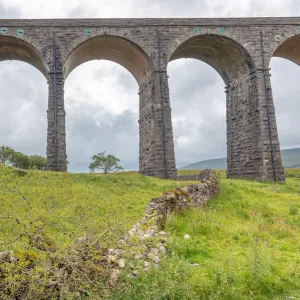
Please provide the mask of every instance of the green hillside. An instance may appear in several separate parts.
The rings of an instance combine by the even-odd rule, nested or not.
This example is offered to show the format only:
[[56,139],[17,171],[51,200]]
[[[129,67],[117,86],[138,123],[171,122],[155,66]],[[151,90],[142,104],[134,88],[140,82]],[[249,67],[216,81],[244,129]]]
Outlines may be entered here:
[[[112,285],[107,277],[101,275],[93,281],[85,280],[83,276],[75,279],[78,293],[70,295],[66,288],[61,295],[45,295],[43,291],[46,286],[54,282],[47,282],[47,257],[52,261],[59,258],[66,266],[78,265],[71,259],[76,251],[73,245],[76,239],[83,236],[97,236],[100,242],[110,248],[114,248],[116,239],[122,237],[131,225],[142,216],[143,211],[150,199],[173,187],[182,187],[192,182],[183,182],[146,177],[133,172],[107,175],[87,174],[74,174],[34,171],[24,173],[0,166],[0,251],[13,250],[18,254],[18,272],[14,271],[12,263],[0,266],[0,299],[10,299],[7,291],[3,292],[3,283],[9,284],[9,291],[13,292],[24,282],[28,283],[33,296],[27,299],[214,299],[300,299],[300,169],[286,169],[287,183],[265,183],[246,180],[226,180],[224,171],[217,172],[222,176],[219,195],[204,209],[192,209],[178,215],[170,215],[163,229],[169,237],[166,243],[167,255],[161,259],[158,268],[152,267],[145,273],[142,269],[137,271],[134,278],[127,277],[135,260],[129,261],[121,271],[119,279]],[[47,243],[55,246],[50,253],[43,251],[37,251],[29,235],[42,232]],[[84,256],[85,266],[89,265],[95,257]],[[80,268],[76,274],[87,272],[85,268]],[[61,272],[71,272],[65,266]],[[193,171],[181,171],[183,175]],[[182,238],[189,233],[190,239]],[[94,268],[95,273],[102,271]],[[30,273],[27,266],[31,266]]]
[[300,148],[295,148],[293,149],[289,149],[283,150],[281,151],[282,157],[283,166],[287,168],[295,168],[296,165],[300,165]]
[[196,163],[192,163],[188,165],[181,167],[177,168],[180,170],[200,170],[209,168],[215,170],[225,170],[226,168],[226,158],[220,158],[218,159],[213,159],[202,161]]
[[[209,168],[216,170],[221,169],[219,170],[226,169],[226,158],[219,158],[217,159],[211,159],[189,164],[178,168],[180,170],[199,170]],[[286,168],[299,168],[300,166],[300,148],[295,148],[293,149],[289,149],[283,150],[282,149],[281,154],[283,165]]]

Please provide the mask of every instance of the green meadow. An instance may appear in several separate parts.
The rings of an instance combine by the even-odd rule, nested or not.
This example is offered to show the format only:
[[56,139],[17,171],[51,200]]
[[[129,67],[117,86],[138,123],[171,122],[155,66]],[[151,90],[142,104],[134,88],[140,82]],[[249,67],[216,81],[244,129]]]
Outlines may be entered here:
[[[300,169],[286,170],[286,183],[269,183],[236,179],[232,180],[226,179],[223,171],[218,172],[221,179],[219,195],[210,201],[206,208],[189,210],[179,215],[170,215],[163,229],[169,236],[166,247],[168,252],[157,268],[150,269],[149,274],[141,273],[133,279],[127,277],[128,270],[123,270],[117,283],[106,295],[106,299],[300,299]],[[126,232],[134,222],[141,218],[144,209],[151,198],[158,197],[163,191],[175,187],[182,187],[196,182],[163,180],[142,176],[135,172],[127,172],[107,175],[97,174],[73,174],[36,171],[19,172],[11,168],[0,166],[0,251],[10,250],[27,251],[31,249],[26,233],[43,232],[53,240],[58,248],[63,248],[74,242],[77,238],[87,234],[103,236],[108,247],[113,247],[116,238]],[[84,299],[100,299],[93,295]],[[180,171],[180,173],[194,173],[197,171]],[[189,239],[183,239],[185,234],[190,235]],[[105,236],[107,232],[114,233]]]

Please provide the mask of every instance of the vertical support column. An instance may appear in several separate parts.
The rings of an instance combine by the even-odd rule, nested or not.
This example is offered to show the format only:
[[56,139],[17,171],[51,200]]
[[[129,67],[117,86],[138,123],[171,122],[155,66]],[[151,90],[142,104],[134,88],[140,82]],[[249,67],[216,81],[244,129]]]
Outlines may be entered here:
[[60,61],[60,55],[59,50],[55,43],[55,39],[53,39],[52,69],[49,73],[49,86],[48,105],[47,116],[48,120],[47,141],[47,151],[48,169],[54,171],[67,171],[66,141],[65,126],[64,94],[64,84],[62,72],[62,67]]
[[154,72],[140,89],[140,118],[139,122],[140,126],[140,172],[143,174],[160,178],[174,178],[177,174],[175,159],[173,137],[170,102],[169,98],[168,77],[166,72]]
[[161,39],[159,29],[156,33],[157,42],[156,47],[156,54],[153,63],[154,67],[151,73],[140,88],[140,118],[139,122],[140,126],[140,173],[150,176],[154,176],[160,178],[173,178],[177,176],[175,160],[173,136],[171,112],[167,72],[166,69],[166,63],[162,54]]
[[139,96],[140,96],[139,105],[139,167],[139,172],[144,175],[151,176],[155,176],[156,172],[155,171],[155,129],[154,106],[154,101],[155,87],[152,76],[140,87]]
[[173,133],[171,111],[169,91],[167,70],[163,70],[165,71],[155,72],[155,103],[156,143],[156,169],[158,172],[158,174],[164,174],[164,178],[173,178],[177,176],[177,172],[175,160]]
[[270,77],[269,69],[258,69],[257,72],[257,79],[260,117],[261,138],[261,142],[263,161],[263,167],[262,178],[263,180],[278,181],[285,181],[284,170],[282,164],[278,134],[276,121],[275,110],[273,99]]
[[285,179],[281,158],[280,147],[278,135],[272,91],[269,70],[266,65],[265,56],[263,34],[261,30],[260,35],[261,65],[261,69],[256,69],[257,77],[257,86],[259,102],[260,112],[261,139],[263,162],[263,170],[262,179],[265,180],[284,181]]
[[260,144],[260,122],[258,106],[258,102],[255,72],[253,72],[231,83],[226,88],[227,98],[226,96],[227,114],[227,178],[244,178],[261,179],[262,167],[262,155]]
[[265,76],[265,71],[257,69],[245,76],[231,83],[226,87],[227,99],[227,178],[248,178],[267,181],[284,181],[284,174],[281,161],[280,152],[275,116],[275,111],[272,96],[269,76]]

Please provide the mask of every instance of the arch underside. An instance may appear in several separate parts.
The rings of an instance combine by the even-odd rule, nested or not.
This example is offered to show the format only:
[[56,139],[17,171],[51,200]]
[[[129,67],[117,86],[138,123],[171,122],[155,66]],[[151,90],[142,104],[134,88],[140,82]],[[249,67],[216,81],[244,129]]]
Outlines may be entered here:
[[201,35],[192,38],[180,45],[171,56],[170,61],[182,58],[191,58],[198,59],[212,66],[220,75],[226,84],[247,74],[254,69],[254,65],[249,55],[243,47],[230,39],[219,35]]
[[113,36],[100,36],[88,40],[79,45],[69,56],[64,66],[64,78],[66,79],[69,74],[78,66],[81,64],[91,60],[99,60],[103,59],[115,62],[121,65],[131,72],[140,86],[141,86],[151,72],[151,66],[145,54],[134,44],[122,38]]
[[297,35],[290,38],[285,41],[277,48],[273,54],[274,57],[278,57],[287,59],[297,64],[298,65],[300,65],[300,35]]
[[25,62],[37,68],[47,79],[48,75],[47,69],[43,63],[43,60],[41,56],[35,48],[26,42],[17,38],[5,36],[0,36],[0,61],[11,60],[16,60]]

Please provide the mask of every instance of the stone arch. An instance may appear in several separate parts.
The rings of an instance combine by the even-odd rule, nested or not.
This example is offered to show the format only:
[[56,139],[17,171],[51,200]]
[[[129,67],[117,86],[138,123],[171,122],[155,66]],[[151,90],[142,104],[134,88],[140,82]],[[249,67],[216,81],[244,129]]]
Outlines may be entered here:
[[17,60],[25,62],[33,66],[39,70],[47,79],[48,77],[48,68],[45,63],[42,56],[36,48],[27,42],[23,40],[14,37],[8,36],[0,36],[0,61],[11,60]]
[[142,86],[153,70],[153,66],[151,61],[147,55],[142,49],[132,42],[124,38],[110,35],[105,35],[92,38],[85,41],[75,48],[68,57],[63,68],[64,79],[78,66],[83,63],[92,60],[98,60],[103,59],[115,62],[123,66],[133,75],[140,86]]
[[[297,64],[298,65],[300,65],[300,34],[298,34],[289,37],[285,39],[281,39],[279,45],[274,49],[272,49],[271,57],[277,57],[284,58],[293,62]],[[277,36],[278,39],[282,38],[280,37],[282,36]]]
[[223,79],[226,85],[233,81],[238,79],[248,74],[255,69],[255,64],[247,50],[241,45],[239,43],[228,37],[214,34],[207,34],[203,35],[198,35],[190,38],[181,43],[170,55],[169,61],[171,61],[182,58],[191,58],[198,59],[212,66],[220,75]]
[[257,70],[254,59],[250,54],[245,47],[235,40],[224,35],[212,34],[200,34],[187,39],[178,45],[169,55],[168,62],[182,58],[191,58],[200,60],[206,63],[215,69],[220,75],[226,86],[226,120],[227,142],[227,177],[238,177],[259,178],[258,171],[255,160],[258,156],[261,160],[262,154],[259,149],[260,143],[260,132],[255,136],[260,120],[259,110],[256,109],[259,104]]

